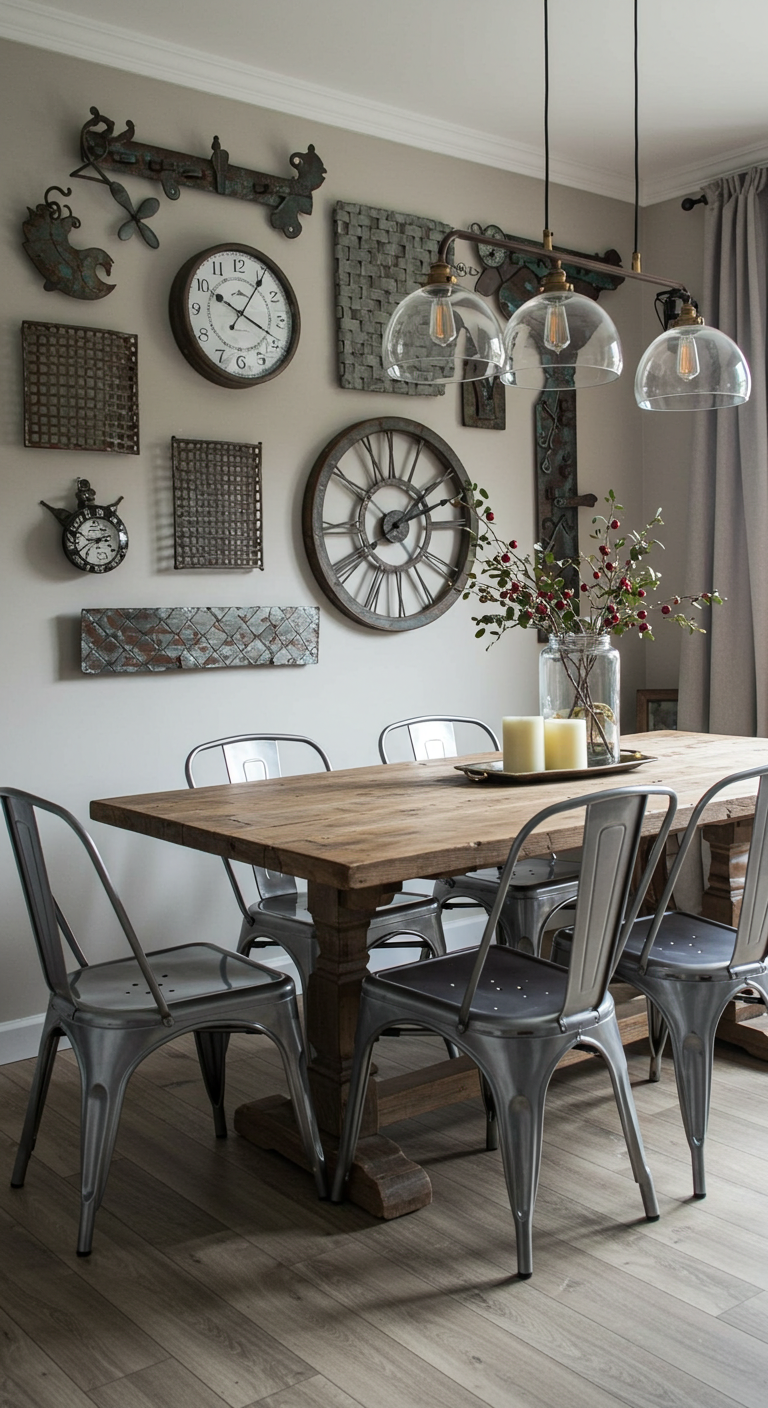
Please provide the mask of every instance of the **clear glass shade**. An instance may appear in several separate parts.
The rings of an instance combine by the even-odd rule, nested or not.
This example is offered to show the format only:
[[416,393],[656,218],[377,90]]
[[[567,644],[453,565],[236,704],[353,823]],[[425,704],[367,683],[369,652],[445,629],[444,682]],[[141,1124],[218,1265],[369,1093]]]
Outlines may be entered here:
[[538,295],[520,306],[507,324],[503,339],[508,361],[502,379],[507,385],[538,390],[552,388],[575,389],[602,384],[616,379],[621,373],[623,362],[620,342],[615,325],[595,300],[572,292],[553,292]]
[[659,411],[676,411],[717,409],[741,405],[748,400],[751,388],[750,372],[745,359],[735,342],[720,331],[702,324],[669,329],[652,342],[640,360],[635,379],[635,397],[640,409]]
[[395,310],[384,333],[382,351],[385,371],[392,379],[425,384],[481,379],[498,375],[504,369],[505,359],[501,329],[492,310],[483,298],[457,285],[449,284],[430,284],[416,291],[403,300]]

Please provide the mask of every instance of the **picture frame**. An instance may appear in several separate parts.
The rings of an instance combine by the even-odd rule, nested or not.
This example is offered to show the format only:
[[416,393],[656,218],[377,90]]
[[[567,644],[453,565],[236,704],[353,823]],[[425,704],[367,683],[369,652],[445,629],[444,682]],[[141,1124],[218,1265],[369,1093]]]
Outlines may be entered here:
[[652,688],[637,690],[636,732],[648,732],[664,729],[677,729],[678,689]]

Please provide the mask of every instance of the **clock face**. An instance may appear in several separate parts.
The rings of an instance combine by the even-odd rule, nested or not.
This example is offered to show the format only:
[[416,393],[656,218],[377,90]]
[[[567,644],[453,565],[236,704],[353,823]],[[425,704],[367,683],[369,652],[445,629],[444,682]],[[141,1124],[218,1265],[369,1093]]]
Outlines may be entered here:
[[472,565],[477,525],[471,486],[462,465],[447,443],[425,426],[403,418],[383,418],[352,425],[324,449],[311,473],[304,496],[303,531],[308,557],[317,580],[328,597],[347,616],[374,629],[393,632],[417,628],[437,618],[459,598]]
[[127,531],[122,521],[111,508],[89,505],[76,514],[68,523],[63,533],[63,545],[66,556],[74,566],[81,570],[98,574],[113,570],[124,560],[128,546]]
[[299,309],[292,288],[276,265],[259,251],[248,247],[222,245],[193,256],[178,273],[171,289],[169,308],[172,330],[182,353],[194,368],[212,382],[236,389],[266,382],[285,368],[296,351],[300,329]]

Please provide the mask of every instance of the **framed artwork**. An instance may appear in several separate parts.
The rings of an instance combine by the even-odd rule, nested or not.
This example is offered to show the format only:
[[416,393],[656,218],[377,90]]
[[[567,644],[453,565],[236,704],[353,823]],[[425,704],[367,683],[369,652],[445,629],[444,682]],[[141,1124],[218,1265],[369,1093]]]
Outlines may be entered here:
[[642,689],[637,691],[637,709],[636,732],[646,732],[658,730],[677,729],[678,701],[678,689]]

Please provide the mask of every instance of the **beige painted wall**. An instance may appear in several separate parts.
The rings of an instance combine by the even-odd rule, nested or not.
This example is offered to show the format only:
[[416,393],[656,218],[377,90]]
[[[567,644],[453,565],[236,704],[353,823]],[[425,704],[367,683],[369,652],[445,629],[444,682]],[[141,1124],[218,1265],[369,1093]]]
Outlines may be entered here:
[[[499,728],[502,715],[537,708],[537,643],[533,634],[513,633],[488,654],[473,637],[470,604],[461,603],[428,629],[390,636],[355,627],[324,601],[306,563],[299,526],[303,487],[315,456],[332,434],[358,420],[385,413],[420,417],[453,445],[471,476],[489,488],[499,521],[525,545],[533,543],[533,395],[508,392],[506,433],[463,429],[456,388],[439,399],[360,394],[337,386],[331,209],[339,198],[429,215],[461,226],[475,219],[535,238],[543,224],[541,183],[16,45],[2,43],[3,227],[2,363],[4,388],[0,429],[2,528],[2,780],[61,800],[85,820],[91,798],[181,786],[184,755],[196,742],[228,732],[277,729],[314,734],[338,767],[375,763],[377,733],[391,719],[432,710],[478,714]],[[116,291],[99,304],[49,293],[20,248],[22,213],[77,165],[79,128],[93,103],[120,123],[131,116],[142,138],[203,155],[217,132],[236,163],[283,172],[290,153],[314,142],[329,172],[300,238],[290,242],[271,228],[265,209],[184,189],[177,205],[161,198],[159,251],[115,238],[120,212],[104,191],[75,180],[72,204],[83,225],[73,242],[106,247],[115,257]],[[78,672],[78,614],[84,606],[307,603],[321,606],[320,663],[315,667],[86,678]],[[236,393],[213,386],[189,368],[173,343],[165,307],[173,274],[190,255],[224,239],[254,244],[279,262],[296,290],[302,313],[302,343],[287,372],[263,387]],[[19,326],[26,318],[136,331],[139,339],[142,454],[138,458],[28,450],[23,445]],[[173,435],[263,442],[265,572],[174,572],[168,443]],[[238,922],[223,872],[216,860],[97,826],[93,830],[136,925],[149,947],[190,936],[234,941]],[[631,376],[579,396],[580,487],[601,494],[614,487],[635,523],[656,492],[656,465],[664,454],[655,441],[647,493],[642,483],[641,414],[634,405]],[[38,502],[66,503],[77,474],[91,478],[102,502],[121,494],[132,546],[125,564],[102,579],[70,569],[60,550],[57,527]],[[0,1024],[40,1012],[45,999],[4,841],[0,844],[3,964]],[[551,211],[558,239],[572,247],[601,251],[613,244],[629,260],[633,213],[622,203],[555,188]],[[641,346],[641,290],[625,284],[609,302],[624,339],[627,365],[633,367]],[[626,721],[634,724],[634,690],[645,682],[645,660],[636,643],[622,646]],[[73,889],[64,901],[75,923],[89,914],[90,901]],[[134,198],[161,192],[127,181]]]

